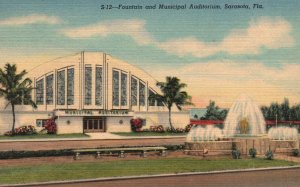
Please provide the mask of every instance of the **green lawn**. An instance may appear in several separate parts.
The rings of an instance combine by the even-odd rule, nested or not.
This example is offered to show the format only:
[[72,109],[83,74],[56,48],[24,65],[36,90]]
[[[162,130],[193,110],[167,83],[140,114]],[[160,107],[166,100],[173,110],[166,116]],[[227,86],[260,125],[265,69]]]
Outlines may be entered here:
[[99,160],[99,162],[56,163],[28,166],[13,166],[9,167],[5,166],[0,166],[0,184],[24,183],[61,180],[84,179],[93,178],[108,177],[125,176],[142,175],[165,174],[188,172],[210,171],[219,170],[254,168],[264,167],[287,166],[292,166],[297,164],[289,161],[256,159],[242,159],[236,160],[225,158],[221,159],[201,160],[189,157],[185,157],[183,158],[166,158],[154,159],[132,160],[104,161]]
[[5,136],[1,135],[0,138],[0,140],[8,140],[31,139],[35,139],[52,138],[85,138],[89,137],[88,135],[80,133],[75,133],[73,134],[44,134],[28,135],[23,135],[9,136]]
[[178,133],[166,132],[162,133],[154,132],[118,132],[114,133],[111,134],[114,134],[122,136],[185,136],[188,134],[186,133]]

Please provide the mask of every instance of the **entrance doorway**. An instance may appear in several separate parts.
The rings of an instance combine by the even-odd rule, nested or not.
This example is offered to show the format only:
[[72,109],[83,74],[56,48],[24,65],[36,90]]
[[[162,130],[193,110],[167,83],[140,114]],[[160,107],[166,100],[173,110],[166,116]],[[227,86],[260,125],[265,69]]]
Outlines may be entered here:
[[105,132],[106,130],[106,121],[105,117],[84,117],[83,122],[83,131],[84,133],[93,132]]

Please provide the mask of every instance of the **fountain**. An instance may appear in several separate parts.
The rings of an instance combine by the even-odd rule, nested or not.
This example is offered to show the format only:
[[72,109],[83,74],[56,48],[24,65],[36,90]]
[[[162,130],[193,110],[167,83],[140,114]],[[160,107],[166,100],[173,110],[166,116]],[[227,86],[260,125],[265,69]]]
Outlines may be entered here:
[[203,151],[203,153],[207,154],[208,152],[212,152],[222,154],[231,152],[232,146],[232,141],[227,140],[229,139],[224,139],[222,130],[219,128],[215,127],[212,125],[207,125],[206,127],[198,126],[194,126],[187,135],[185,144],[187,149],[189,153],[194,152],[198,153],[198,151]]
[[296,128],[286,127],[272,127],[274,128],[270,128],[268,132],[268,137],[272,140],[297,140],[298,138],[298,132]]
[[222,130],[216,127],[213,127],[213,125],[210,125],[206,127],[205,128],[200,126],[195,126],[191,129],[186,138],[186,141],[189,142],[206,141],[214,141],[219,140],[222,138],[223,138]]
[[234,135],[238,135],[240,134],[250,136],[255,136],[265,134],[265,121],[261,111],[257,104],[248,96],[246,94],[242,94],[231,107],[224,123],[224,136],[227,137],[233,137]]
[[299,142],[298,131],[296,128],[288,127],[273,127],[269,129],[268,133],[268,137],[269,137],[272,149],[275,152],[284,152],[286,153],[291,151],[294,149],[299,149]]
[[287,127],[271,128],[266,137],[266,123],[259,107],[250,97],[245,94],[241,94],[231,107],[224,123],[224,129],[222,130],[212,125],[208,125],[205,128],[200,126],[193,127],[186,137],[186,148],[192,152],[202,151],[213,150],[223,154],[234,148],[239,149],[242,154],[248,154],[249,149],[254,148],[257,150],[257,154],[265,154],[268,149],[278,153],[281,148],[290,151],[293,149],[298,149],[299,147],[298,133],[296,129]]

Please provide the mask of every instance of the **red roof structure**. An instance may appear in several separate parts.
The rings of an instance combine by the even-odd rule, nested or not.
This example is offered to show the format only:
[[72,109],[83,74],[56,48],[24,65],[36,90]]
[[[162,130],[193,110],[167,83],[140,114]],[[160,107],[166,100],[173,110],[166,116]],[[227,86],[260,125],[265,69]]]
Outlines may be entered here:
[[[222,120],[199,120],[191,119],[190,122],[191,124],[198,125],[211,125],[222,124],[225,122]],[[285,124],[300,125],[300,121],[277,121],[277,124]],[[276,120],[266,120],[266,125],[276,125]]]

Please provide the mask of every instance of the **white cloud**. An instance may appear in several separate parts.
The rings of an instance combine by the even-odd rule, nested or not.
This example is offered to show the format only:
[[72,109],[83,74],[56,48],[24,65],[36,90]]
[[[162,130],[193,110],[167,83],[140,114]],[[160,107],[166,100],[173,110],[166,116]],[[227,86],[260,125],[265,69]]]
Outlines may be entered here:
[[246,62],[224,61],[212,61],[204,63],[197,63],[186,65],[181,68],[177,67],[160,69],[156,67],[151,73],[152,75],[160,80],[164,80],[164,77],[170,75],[179,77],[182,81],[188,84],[187,90],[193,98],[193,102],[198,106],[205,107],[208,103],[210,99],[214,100],[223,107],[230,107],[232,103],[240,93],[246,93],[255,99],[261,105],[270,104],[270,102],[276,101],[281,102],[285,96],[289,98],[292,104],[295,102],[299,103],[300,101],[299,97],[300,91],[299,85],[300,81],[300,76],[298,72],[300,71],[300,64],[285,64],[280,68],[269,67],[257,61]]
[[140,45],[147,45],[155,42],[151,35],[146,31],[145,27],[145,23],[143,20],[133,19],[131,20],[119,20],[107,21],[96,24],[91,25],[77,28],[67,29],[62,32],[67,36],[71,38],[86,38],[96,36],[100,36],[105,37],[109,35],[127,35],[131,37]]
[[291,30],[291,25],[286,20],[279,18],[272,19],[265,17],[256,20],[252,20],[249,25],[248,29],[241,29],[233,30],[223,41],[220,45],[220,49],[231,54],[256,54],[260,53],[261,47],[265,47],[269,49],[274,49],[286,47],[290,47],[294,45],[294,41],[290,34]]
[[255,20],[250,21],[248,28],[242,29],[233,29],[220,43],[206,43],[193,36],[172,39],[162,42],[156,41],[146,29],[145,26],[145,21],[139,19],[106,21],[91,25],[63,30],[63,33],[70,38],[87,38],[95,36],[100,36],[105,37],[109,35],[124,35],[132,37],[138,45],[154,45],[166,52],[180,56],[185,56],[190,55],[196,57],[205,57],[213,55],[219,52],[225,52],[233,55],[240,54],[260,54],[262,46],[269,49],[274,49],[286,47],[290,47],[294,45],[294,41],[290,33],[292,29],[289,22],[281,18],[274,18],[262,17]]
[[264,47],[270,49],[274,49],[287,47],[291,47],[294,45],[294,41],[290,33],[292,29],[289,22],[281,18],[277,18],[273,19],[265,17],[258,18],[260,19],[250,21],[248,28],[244,29],[237,29],[233,30],[224,38],[222,42],[218,43],[205,43],[194,37],[189,37],[171,40],[161,43],[159,47],[169,53],[175,54],[179,56],[183,56],[190,55],[197,57],[205,57],[210,56],[219,52],[226,52],[233,55],[240,54],[258,54],[261,52],[261,48]]
[[179,56],[183,56],[190,55],[197,57],[204,57],[212,55],[216,52],[217,48],[213,45],[204,43],[198,40],[194,37],[185,37],[187,38],[174,39],[158,44],[159,47],[169,53],[175,54]]
[[43,23],[46,24],[58,24],[62,22],[63,21],[59,18],[54,16],[49,16],[42,14],[31,14],[31,15],[16,17],[12,17],[7,19],[1,20],[0,21],[0,26],[17,26],[31,24]]

